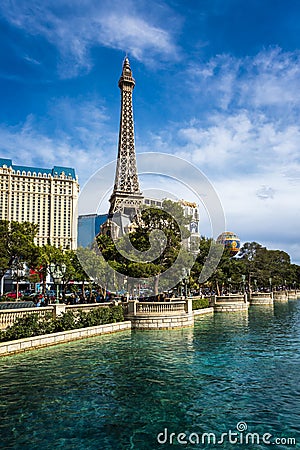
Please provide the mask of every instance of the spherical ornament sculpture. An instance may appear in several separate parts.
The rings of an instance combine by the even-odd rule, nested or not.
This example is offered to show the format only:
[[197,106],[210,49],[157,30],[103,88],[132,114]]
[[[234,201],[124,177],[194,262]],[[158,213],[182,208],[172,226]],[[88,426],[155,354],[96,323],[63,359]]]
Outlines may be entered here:
[[231,232],[223,232],[217,239],[217,243],[220,244],[224,245],[224,247],[229,249],[230,251],[230,256],[234,256],[239,252],[240,248],[240,240],[238,236],[235,233]]

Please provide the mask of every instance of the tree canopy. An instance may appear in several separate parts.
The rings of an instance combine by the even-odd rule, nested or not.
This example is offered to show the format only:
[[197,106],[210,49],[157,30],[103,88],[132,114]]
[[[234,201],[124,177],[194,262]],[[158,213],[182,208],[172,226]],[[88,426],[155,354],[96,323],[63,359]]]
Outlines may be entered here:
[[[246,242],[241,249],[238,255],[234,257],[230,256],[230,252],[225,248],[219,264],[213,274],[208,281],[208,284],[214,288],[216,292],[220,291],[222,286],[226,288],[230,286],[236,290],[240,289],[243,283],[252,288],[266,288],[272,285],[272,287],[292,287],[296,285],[300,286],[300,266],[291,263],[290,257],[285,251],[279,250],[269,250],[256,242]],[[200,250],[191,274],[192,278],[192,284],[196,286],[198,278],[205,263],[209,250],[212,241],[202,236],[200,240]]]
[[22,223],[11,221],[0,220],[0,276],[3,277],[7,270],[13,268],[14,265],[21,263],[26,263],[30,267],[36,264],[39,252],[37,247],[34,242],[38,226],[28,222]]
[[99,234],[97,237],[97,244],[103,256],[115,270],[127,276],[137,278],[146,278],[154,277],[155,282],[153,288],[153,292],[157,294],[160,275],[175,264],[179,256],[182,259],[186,258],[186,265],[190,264],[190,256],[189,252],[182,249],[182,241],[188,238],[190,234],[187,226],[190,221],[190,217],[185,217],[181,206],[175,202],[168,200],[164,200],[162,209],[150,207],[146,208],[141,212],[141,216],[133,232],[123,236],[119,239],[116,245],[110,237]]

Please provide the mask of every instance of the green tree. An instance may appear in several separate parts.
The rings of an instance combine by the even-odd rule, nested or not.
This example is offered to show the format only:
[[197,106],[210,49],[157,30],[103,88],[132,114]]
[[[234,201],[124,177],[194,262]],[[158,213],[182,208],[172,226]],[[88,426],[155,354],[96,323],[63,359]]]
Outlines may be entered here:
[[279,250],[270,250],[255,242],[245,243],[240,252],[240,264],[243,264],[245,272],[247,276],[249,287],[253,284],[254,279],[258,287],[268,287],[271,280],[272,287],[287,285],[292,286],[297,280],[297,268],[298,266],[291,264],[290,257],[285,251]]
[[26,265],[30,268],[35,267],[39,252],[38,247],[35,245],[34,240],[38,229],[37,225],[28,222],[18,223],[20,222],[0,220],[0,266],[0,277],[2,279],[6,272],[14,267],[20,268]]
[[154,277],[154,284],[153,289],[155,294],[158,294],[159,289],[163,290],[163,285],[159,286],[159,281],[161,273],[172,267],[177,260],[180,251],[181,264],[189,264],[190,260],[189,252],[182,251],[182,241],[188,238],[190,233],[187,227],[191,219],[184,216],[182,207],[178,203],[168,200],[164,200],[162,209],[149,207],[144,209],[141,213],[140,221],[138,220],[134,231],[118,239],[117,247],[109,236],[98,235],[97,239],[97,243],[105,260],[113,267],[126,276],[144,278]]
[[39,254],[37,262],[35,269],[39,275],[42,282],[42,291],[45,296],[46,289],[46,282],[47,276],[50,271],[50,264],[55,263],[62,264],[64,261],[64,253],[61,249],[49,244],[47,244],[39,248]]

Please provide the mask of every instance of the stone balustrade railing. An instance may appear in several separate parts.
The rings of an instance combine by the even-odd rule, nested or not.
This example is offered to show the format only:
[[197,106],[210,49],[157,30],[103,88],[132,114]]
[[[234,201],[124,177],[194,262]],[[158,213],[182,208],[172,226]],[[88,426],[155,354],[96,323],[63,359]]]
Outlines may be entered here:
[[250,300],[253,299],[273,299],[273,292],[257,292],[253,291],[250,295]]
[[187,327],[192,326],[194,322],[194,318],[192,308],[192,299],[185,299],[187,300],[159,302],[140,302],[136,300],[130,300],[123,306],[126,319],[131,320],[133,329],[146,330],[169,329]]
[[39,317],[45,317],[46,313],[51,313],[53,317],[59,316],[61,314],[67,311],[79,311],[79,310],[88,312],[92,309],[102,307],[106,307],[111,305],[111,303],[94,303],[90,304],[67,305],[63,304],[54,304],[47,307],[20,308],[8,309],[0,310],[0,330],[3,330],[12,325],[19,318],[33,314],[38,314]]
[[216,296],[212,296],[211,299],[211,303],[213,304],[217,303],[230,302],[228,303],[237,302],[241,302],[245,303],[247,302],[247,298],[246,294],[227,294],[229,295]]
[[230,294],[229,295],[217,296],[216,295],[211,297],[211,305],[214,309],[214,312],[220,313],[237,312],[243,312],[248,310],[249,304],[247,300],[247,294]]
[[50,307],[36,308],[38,307],[31,308],[9,309],[4,310],[0,310],[0,329],[3,330],[12,325],[19,318],[33,314],[38,314],[39,317],[44,317],[48,313],[53,313],[53,308],[51,305]]
[[159,302],[147,303],[141,302],[143,303],[137,303],[136,308],[136,314],[165,314],[185,312],[185,301],[178,301],[176,302]]
[[87,312],[93,309],[101,307],[107,307],[111,305],[111,302],[107,302],[105,303],[98,303],[84,304],[66,305],[65,304],[65,309],[66,311],[70,310],[83,311]]
[[256,306],[273,305],[274,298],[273,293],[274,292],[260,292],[252,291],[249,297],[250,305],[252,306]]

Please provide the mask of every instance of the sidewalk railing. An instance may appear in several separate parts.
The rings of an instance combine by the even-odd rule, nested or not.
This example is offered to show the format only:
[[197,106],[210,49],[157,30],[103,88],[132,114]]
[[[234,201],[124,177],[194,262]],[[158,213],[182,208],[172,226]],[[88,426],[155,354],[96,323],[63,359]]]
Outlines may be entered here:
[[36,307],[32,308],[8,309],[4,310],[0,310],[0,329],[3,330],[12,325],[19,318],[20,318],[33,314],[38,314],[39,317],[45,317],[47,313],[53,313],[53,308],[54,307],[50,306],[48,307],[38,308]]
[[191,298],[186,300],[175,301],[167,302],[140,302],[135,300],[129,301],[124,306],[124,311],[126,315],[140,316],[149,315],[155,316],[164,315],[176,315],[180,314],[191,313],[192,309],[192,302]]
[[36,314],[40,317],[45,317],[49,312],[54,317],[56,317],[67,311],[83,311],[87,312],[95,308],[106,307],[110,306],[113,304],[111,303],[101,303],[83,304],[73,305],[59,304],[55,304],[45,307],[37,307],[13,309],[0,309],[0,330],[3,330],[12,325],[19,318],[33,314]]

